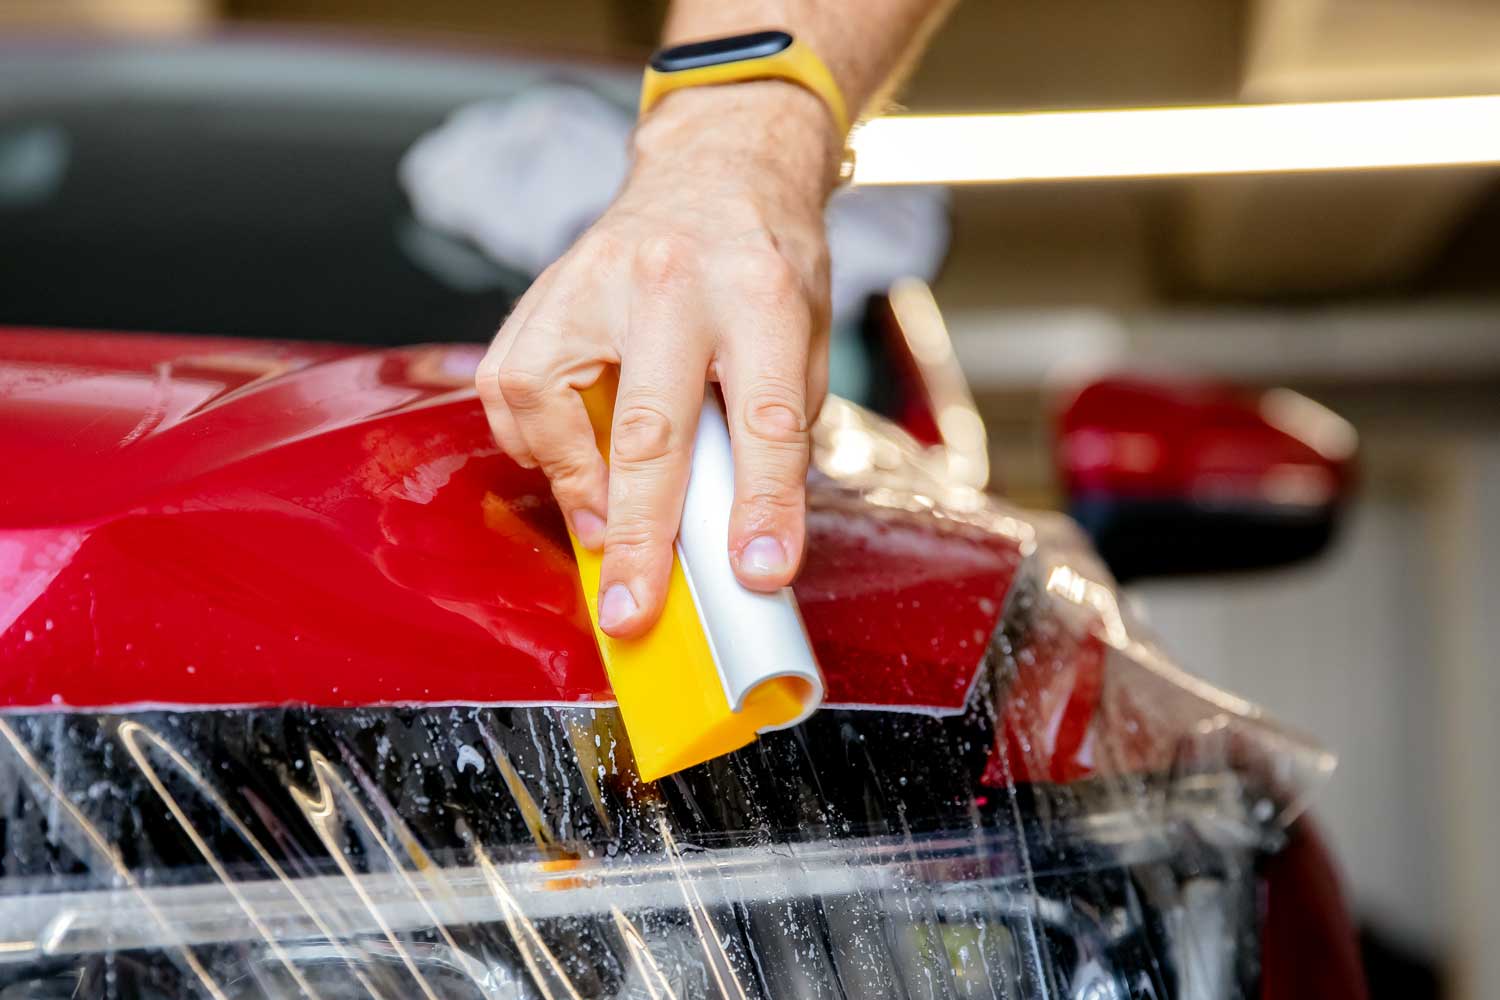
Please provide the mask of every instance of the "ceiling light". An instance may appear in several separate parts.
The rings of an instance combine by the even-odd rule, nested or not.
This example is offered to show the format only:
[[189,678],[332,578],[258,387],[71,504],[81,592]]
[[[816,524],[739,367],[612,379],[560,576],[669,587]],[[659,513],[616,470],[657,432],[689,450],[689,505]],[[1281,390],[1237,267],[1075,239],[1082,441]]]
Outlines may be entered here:
[[1071,179],[1334,170],[1500,163],[1500,95],[1467,97],[1069,112],[895,116],[875,119],[859,128],[850,139],[856,154],[855,184],[986,183]]

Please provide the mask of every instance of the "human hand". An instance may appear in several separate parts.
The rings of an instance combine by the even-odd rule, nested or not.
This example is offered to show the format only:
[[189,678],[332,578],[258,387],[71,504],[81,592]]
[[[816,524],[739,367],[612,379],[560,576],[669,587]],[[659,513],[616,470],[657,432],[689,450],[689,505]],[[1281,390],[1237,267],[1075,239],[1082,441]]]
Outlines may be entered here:
[[[587,548],[604,548],[599,604],[600,626],[612,636],[637,636],[656,621],[665,598],[690,465],[693,438],[707,380],[721,383],[735,461],[735,497],[727,543],[738,579],[753,590],[771,591],[790,583],[802,556],[810,423],[821,405],[827,386],[828,262],[822,212],[836,173],[841,141],[821,100],[791,83],[763,81],[677,91],[660,102],[635,131],[633,169],[609,210],[523,295],[480,364],[475,380],[496,440],[516,462],[543,470],[574,533]],[[609,466],[598,451],[579,391],[593,385],[610,364],[620,366]]]

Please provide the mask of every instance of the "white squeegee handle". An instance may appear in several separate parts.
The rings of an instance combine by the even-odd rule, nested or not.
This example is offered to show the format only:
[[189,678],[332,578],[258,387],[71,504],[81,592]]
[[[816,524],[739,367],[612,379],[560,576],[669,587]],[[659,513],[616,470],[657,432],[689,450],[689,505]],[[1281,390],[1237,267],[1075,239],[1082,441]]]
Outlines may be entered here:
[[708,387],[697,428],[690,478],[686,493],[677,550],[731,708],[738,712],[751,689],[775,677],[794,677],[804,681],[808,693],[802,714],[775,729],[800,723],[817,708],[823,699],[824,684],[790,586],[769,594],[746,589],[735,577],[727,547],[730,515],[734,497],[734,468],[729,431],[714,391]]

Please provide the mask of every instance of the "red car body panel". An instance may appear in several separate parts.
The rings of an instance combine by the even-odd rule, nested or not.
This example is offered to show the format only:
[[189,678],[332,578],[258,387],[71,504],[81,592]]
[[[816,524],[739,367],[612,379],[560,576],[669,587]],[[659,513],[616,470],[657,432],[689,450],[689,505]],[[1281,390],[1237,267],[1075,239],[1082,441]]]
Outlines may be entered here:
[[[5,707],[208,706],[289,704],[344,706],[402,703],[582,703],[610,699],[563,528],[542,477],[498,453],[469,382],[479,354],[473,346],[372,350],[215,339],[0,330],[0,462],[13,486],[0,495],[0,700]],[[807,563],[796,590],[834,704],[960,711],[1021,556],[1013,539],[853,502],[834,487],[813,486]]]
[[1355,476],[1351,454],[1327,447],[1328,424],[1342,421],[1315,417],[1290,424],[1241,387],[1200,381],[1118,377],[1095,380],[1064,400],[1058,416],[1060,476],[1069,495],[1185,499],[1214,502],[1284,502],[1312,497],[1323,503],[1346,492]]

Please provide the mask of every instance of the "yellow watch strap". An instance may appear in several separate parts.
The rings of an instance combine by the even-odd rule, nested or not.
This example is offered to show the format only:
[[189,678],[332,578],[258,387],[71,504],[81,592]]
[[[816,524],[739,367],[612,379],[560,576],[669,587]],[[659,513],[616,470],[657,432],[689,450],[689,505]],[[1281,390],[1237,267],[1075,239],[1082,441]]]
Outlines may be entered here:
[[841,139],[848,134],[851,124],[842,92],[828,68],[810,47],[793,38],[789,45],[774,54],[667,72],[648,66],[643,77],[639,114],[643,116],[668,93],[684,88],[725,84],[765,79],[782,79],[799,85],[821,98],[833,118]]

